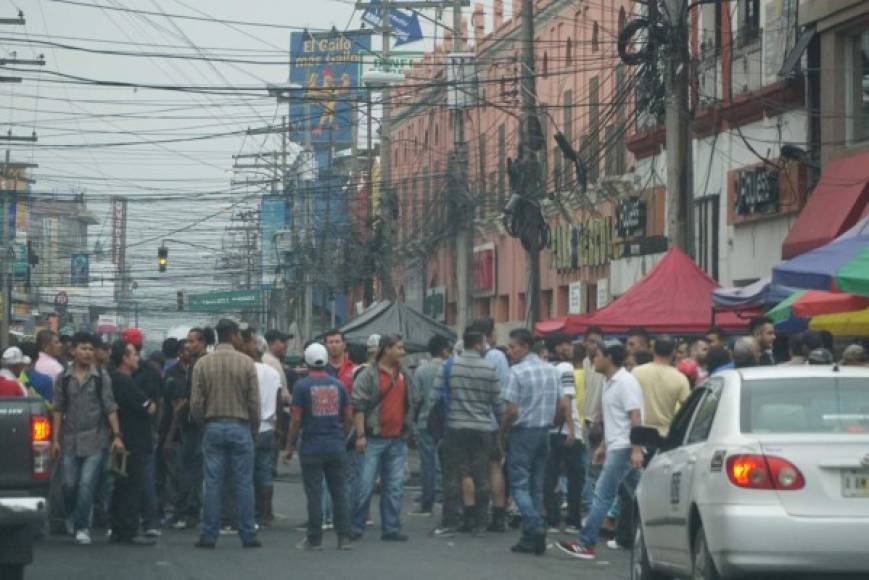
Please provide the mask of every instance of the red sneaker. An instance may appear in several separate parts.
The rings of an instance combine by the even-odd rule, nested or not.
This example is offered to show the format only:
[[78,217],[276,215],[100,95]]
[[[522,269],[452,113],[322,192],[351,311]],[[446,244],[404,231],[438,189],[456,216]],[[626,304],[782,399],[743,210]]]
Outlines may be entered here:
[[556,544],[559,549],[573,557],[585,560],[594,560],[596,556],[594,547],[587,547],[576,541],[566,541],[564,542],[559,542]]

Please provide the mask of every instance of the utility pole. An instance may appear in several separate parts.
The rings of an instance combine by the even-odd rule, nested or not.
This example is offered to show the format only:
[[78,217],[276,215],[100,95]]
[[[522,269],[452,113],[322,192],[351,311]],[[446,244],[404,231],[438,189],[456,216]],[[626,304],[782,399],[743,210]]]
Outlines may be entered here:
[[[382,222],[384,251],[381,257],[382,264],[381,271],[381,298],[391,301],[395,301],[395,291],[392,276],[395,239],[395,212],[397,201],[392,185],[391,148],[391,91],[388,84],[383,87],[382,94],[381,139],[380,149],[381,169],[381,194],[380,211]],[[389,63],[391,43],[390,0],[382,0],[381,6],[382,61]]]
[[[525,170],[524,188],[523,195],[536,199],[539,194],[539,162],[532,143],[533,138],[532,129],[536,115],[536,87],[534,53],[534,0],[523,0],[521,31],[522,54],[521,59],[522,72],[520,82],[522,109],[522,125],[520,147],[520,159]],[[529,328],[533,329],[540,317],[540,295],[541,291],[540,270],[540,249],[536,245],[526,251],[528,281],[526,295],[526,321]]]
[[[472,273],[474,217],[473,205],[468,203],[469,193],[467,174],[467,149],[464,119],[465,111],[460,93],[463,89],[460,85],[464,75],[456,74],[454,87],[456,102],[452,111],[454,146],[454,171],[452,179],[452,202],[455,233],[457,308],[457,334],[461,334],[473,319],[473,277]],[[462,0],[453,0],[453,52],[460,53],[465,49],[461,32],[462,22]],[[464,62],[451,62],[450,66],[464,68]]]
[[[693,236],[692,232],[693,172],[692,144],[690,136],[691,114],[689,100],[689,69],[687,0],[664,0],[669,18],[668,28],[671,37],[665,70],[666,111],[665,115],[667,170],[667,225],[671,246],[679,247],[693,258]],[[652,0],[649,5],[650,36],[654,36],[654,25],[658,17],[657,2]]]

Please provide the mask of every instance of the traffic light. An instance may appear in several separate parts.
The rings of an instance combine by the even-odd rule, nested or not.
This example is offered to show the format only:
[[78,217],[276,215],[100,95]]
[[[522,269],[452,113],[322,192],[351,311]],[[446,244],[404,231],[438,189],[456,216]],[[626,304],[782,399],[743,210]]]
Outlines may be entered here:
[[162,246],[158,248],[158,266],[159,272],[165,272],[167,268],[168,260],[168,247]]
[[177,309],[179,311],[183,311],[184,309],[184,291],[179,289],[176,293],[176,297]]

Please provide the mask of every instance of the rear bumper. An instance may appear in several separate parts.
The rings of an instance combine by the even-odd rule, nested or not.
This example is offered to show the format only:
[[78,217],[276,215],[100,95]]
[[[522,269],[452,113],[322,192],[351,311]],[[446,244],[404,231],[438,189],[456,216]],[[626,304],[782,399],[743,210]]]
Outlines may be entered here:
[[[866,531],[869,527],[869,513],[863,517],[832,518],[789,516],[780,505],[706,505],[700,509],[707,541],[720,574],[729,575],[764,572],[821,573],[857,573],[869,570],[869,551],[866,547]],[[861,506],[855,505],[855,513],[859,513]]]
[[3,529],[30,525],[37,526],[42,526],[46,520],[47,516],[47,503],[45,498],[41,497],[0,497],[0,529]]

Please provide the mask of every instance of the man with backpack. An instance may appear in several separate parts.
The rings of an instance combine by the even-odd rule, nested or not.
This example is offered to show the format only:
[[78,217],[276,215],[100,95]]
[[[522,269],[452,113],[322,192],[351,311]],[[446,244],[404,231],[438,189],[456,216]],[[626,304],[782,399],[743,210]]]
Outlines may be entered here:
[[95,336],[79,331],[72,338],[72,349],[73,363],[60,375],[54,392],[52,442],[52,454],[54,458],[62,457],[64,495],[67,514],[71,514],[71,519],[67,523],[67,531],[74,536],[77,544],[86,545],[92,543],[89,531],[91,511],[98,480],[105,461],[107,448],[111,445],[112,451],[121,452],[125,450],[117,412],[118,407],[113,396],[110,378],[106,372],[94,366]]
[[[441,373],[436,377],[432,399],[436,407],[443,410],[434,415],[443,417],[444,427],[442,454],[444,465],[444,502],[441,526],[435,531],[436,535],[445,535],[452,531],[472,532],[484,526],[489,502],[488,473],[488,461],[497,442],[495,429],[491,419],[493,415],[500,422],[504,406],[501,397],[501,386],[495,363],[484,358],[486,343],[483,333],[471,326],[463,335],[463,353],[445,362]],[[462,481],[469,476],[474,487],[464,487]],[[463,522],[459,526],[459,513]]]

